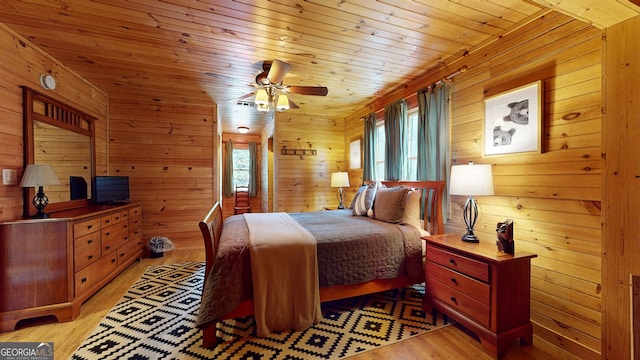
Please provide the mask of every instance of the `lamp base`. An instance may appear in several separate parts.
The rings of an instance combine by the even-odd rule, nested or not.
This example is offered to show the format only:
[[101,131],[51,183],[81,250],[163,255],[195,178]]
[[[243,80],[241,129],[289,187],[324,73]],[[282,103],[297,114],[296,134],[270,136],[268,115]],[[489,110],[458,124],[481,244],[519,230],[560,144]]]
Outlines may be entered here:
[[340,210],[345,209],[344,205],[342,204],[341,204],[336,208]]
[[49,218],[49,214],[47,213],[43,213],[41,214],[37,213],[31,216],[32,219],[45,219]]
[[468,233],[463,235],[461,239],[465,242],[475,243],[479,243],[479,238],[474,234],[471,232]]

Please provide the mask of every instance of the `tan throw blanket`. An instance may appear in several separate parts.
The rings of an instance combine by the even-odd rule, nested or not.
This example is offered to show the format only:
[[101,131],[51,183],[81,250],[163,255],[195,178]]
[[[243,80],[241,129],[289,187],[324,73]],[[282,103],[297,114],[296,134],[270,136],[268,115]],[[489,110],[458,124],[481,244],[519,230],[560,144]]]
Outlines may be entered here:
[[244,215],[249,231],[250,253],[253,285],[254,314],[256,322],[256,334],[260,337],[267,336],[273,332],[292,330],[298,331],[308,328],[322,319],[320,304],[316,242],[312,234],[286,213],[245,213]]

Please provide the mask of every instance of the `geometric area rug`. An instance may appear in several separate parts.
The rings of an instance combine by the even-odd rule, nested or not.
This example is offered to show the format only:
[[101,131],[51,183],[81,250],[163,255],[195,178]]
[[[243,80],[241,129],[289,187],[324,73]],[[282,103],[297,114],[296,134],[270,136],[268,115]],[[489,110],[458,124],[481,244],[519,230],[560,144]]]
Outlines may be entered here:
[[450,324],[449,320],[440,313],[423,311],[421,304],[425,286],[421,284],[374,294],[339,300],[322,304],[323,321],[306,330],[280,332],[264,338],[255,337],[253,316],[229,320],[218,324],[218,337],[223,340],[212,350],[201,348],[202,332],[194,325],[198,314],[205,266],[201,261],[189,263],[150,266],[72,355],[72,359],[93,360],[106,359],[334,359],[344,358],[413,337]]

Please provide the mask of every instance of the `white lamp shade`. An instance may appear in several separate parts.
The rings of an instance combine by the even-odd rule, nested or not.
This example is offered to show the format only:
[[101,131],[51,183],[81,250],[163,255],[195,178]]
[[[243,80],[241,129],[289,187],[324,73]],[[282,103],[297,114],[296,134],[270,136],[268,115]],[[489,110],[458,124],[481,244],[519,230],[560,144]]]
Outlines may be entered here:
[[59,185],[60,182],[51,166],[46,164],[29,164],[26,168],[21,181],[20,186],[23,187],[37,187],[47,185]]
[[350,187],[348,173],[346,172],[337,172],[331,174],[331,187]]
[[454,165],[451,169],[449,192],[452,195],[467,195],[471,196],[476,195],[494,195],[494,191],[492,175],[492,167],[488,164],[469,164],[467,165]]
[[287,96],[283,94],[278,96],[278,102],[277,100],[276,110],[279,111],[284,111],[289,109],[289,101]]
[[269,97],[266,90],[264,89],[258,89],[256,93],[255,102],[254,100],[255,104],[258,106],[259,110],[261,106],[267,106],[269,102]]

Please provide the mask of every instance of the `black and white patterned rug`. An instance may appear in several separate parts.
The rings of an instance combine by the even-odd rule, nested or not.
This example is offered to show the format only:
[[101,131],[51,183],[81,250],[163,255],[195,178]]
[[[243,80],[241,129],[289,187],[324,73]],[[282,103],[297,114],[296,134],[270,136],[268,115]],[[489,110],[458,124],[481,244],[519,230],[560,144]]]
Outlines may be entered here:
[[200,262],[151,266],[114,307],[73,355],[72,359],[96,360],[101,359],[328,359],[343,358],[393,343],[448,325],[449,321],[439,313],[425,312],[420,305],[425,286],[419,284],[404,288],[322,304],[324,320],[305,331],[277,333],[267,338],[255,338],[253,316],[225,321],[218,325],[218,336],[224,340],[213,350],[203,349],[201,345],[201,332],[194,324],[198,314],[205,265]]

